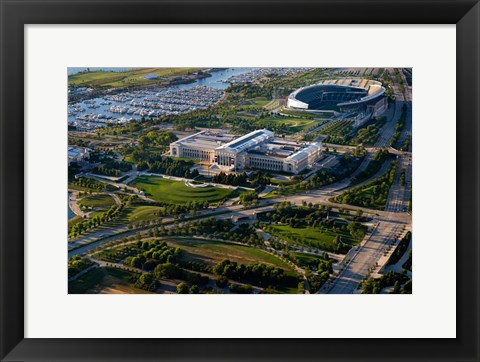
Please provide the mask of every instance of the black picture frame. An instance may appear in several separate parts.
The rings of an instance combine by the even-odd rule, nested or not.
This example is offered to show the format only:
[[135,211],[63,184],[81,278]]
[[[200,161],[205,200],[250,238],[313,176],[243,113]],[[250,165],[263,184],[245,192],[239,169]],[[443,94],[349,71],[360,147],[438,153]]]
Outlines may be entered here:
[[[0,167],[1,273],[0,356],[2,361],[220,361],[297,361],[479,361],[479,351],[479,168],[480,6],[477,0],[452,1],[448,0],[418,1],[359,0],[241,1],[190,0],[136,1],[107,0],[91,1],[82,0],[72,2],[65,0],[35,1],[1,0],[1,120],[0,125],[1,147]],[[457,338],[453,339],[162,339],[24,339],[24,153],[24,24],[158,24],[162,23],[221,24],[235,23],[245,24],[456,24],[457,56],[457,114],[456,123],[457,150],[457,207],[456,211],[457,235],[456,251],[457,259]],[[447,287],[439,295],[453,291]]]

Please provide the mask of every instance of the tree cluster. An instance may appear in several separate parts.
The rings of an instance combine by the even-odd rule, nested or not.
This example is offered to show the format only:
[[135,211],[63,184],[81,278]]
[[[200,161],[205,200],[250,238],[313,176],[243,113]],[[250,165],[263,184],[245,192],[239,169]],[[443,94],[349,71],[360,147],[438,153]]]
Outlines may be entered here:
[[213,272],[217,275],[226,277],[226,278],[235,280],[242,283],[248,283],[260,286],[267,287],[267,286],[272,287],[278,286],[284,277],[284,270],[279,268],[259,263],[248,265],[241,264],[224,259],[213,268]]
[[72,257],[71,257],[68,262],[68,277],[71,277],[77,274],[83,270],[93,265],[93,263],[90,259],[86,258],[83,258],[77,255]]
[[380,169],[384,163],[390,155],[389,151],[386,149],[380,149],[376,151],[376,152],[372,160],[368,163],[367,167],[363,170],[356,176],[352,180],[351,185],[355,185],[375,175]]
[[212,217],[210,218],[194,221],[189,221],[179,225],[175,225],[172,227],[167,229],[162,225],[159,230],[159,235],[176,236],[200,236],[214,238],[222,240],[231,240],[248,244],[255,245],[255,244],[262,245],[262,238],[256,233],[255,229],[246,223],[240,224],[235,230],[231,230],[235,225],[229,220],[218,220]]
[[243,185],[243,186],[248,185],[247,181],[247,177],[246,173],[236,174],[232,174],[234,173],[227,174],[223,172],[218,173],[212,177],[212,182],[217,183],[236,186]]
[[138,253],[134,256],[129,256],[124,260],[124,264],[132,267],[149,271],[156,269],[159,264],[174,263],[178,259],[181,254],[181,249],[169,247],[164,241],[157,240],[153,242],[143,241],[137,241],[136,246]]
[[96,215],[87,220],[82,221],[73,225],[70,230],[69,237],[75,237],[81,234],[86,231],[93,229],[117,217],[124,207],[124,203],[121,203],[119,206],[113,205],[106,211],[98,215]]
[[85,188],[90,189],[94,191],[112,191],[117,189],[114,186],[96,181],[92,179],[81,177],[83,178],[76,179],[70,181],[72,185],[82,187],[80,188]]
[[389,170],[382,176],[372,181],[365,185],[359,186],[343,193],[335,198],[336,202],[365,207],[380,209],[384,208],[386,204],[390,188],[394,180],[397,165],[397,161],[394,160]]
[[[367,279],[362,285],[362,294],[379,294],[382,289],[390,286],[394,286],[393,294],[411,294],[412,288],[412,283],[410,279],[404,274],[397,273],[393,271],[391,271],[376,279],[372,278]],[[403,285],[403,288],[400,286]]]

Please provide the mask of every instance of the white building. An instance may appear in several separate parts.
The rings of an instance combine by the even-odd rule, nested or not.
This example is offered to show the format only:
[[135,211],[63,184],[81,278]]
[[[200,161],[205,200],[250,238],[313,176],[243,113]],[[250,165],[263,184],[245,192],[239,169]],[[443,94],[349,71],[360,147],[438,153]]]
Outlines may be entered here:
[[90,158],[90,149],[82,147],[74,146],[68,146],[68,165],[69,165],[73,162],[80,163]]
[[261,169],[273,171],[282,171],[296,174],[308,167],[312,167],[321,154],[321,143],[302,143],[287,141],[274,137],[274,133],[268,130],[257,130],[240,137],[227,134],[215,133],[211,131],[203,131],[172,143],[170,147],[170,154],[174,157],[185,157],[192,158],[207,162],[225,171],[239,171],[247,169]]

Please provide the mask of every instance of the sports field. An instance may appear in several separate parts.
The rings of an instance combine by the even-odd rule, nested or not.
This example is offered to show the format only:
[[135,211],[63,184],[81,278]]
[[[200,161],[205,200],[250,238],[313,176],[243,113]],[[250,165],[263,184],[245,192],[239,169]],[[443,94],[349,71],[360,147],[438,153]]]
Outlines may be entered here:
[[185,204],[194,201],[200,201],[217,202],[227,198],[238,196],[238,190],[219,188],[211,186],[203,187],[192,187],[185,185],[185,182],[166,179],[158,176],[141,176],[134,181],[131,185],[136,187],[144,191],[146,195],[156,201],[174,204]]

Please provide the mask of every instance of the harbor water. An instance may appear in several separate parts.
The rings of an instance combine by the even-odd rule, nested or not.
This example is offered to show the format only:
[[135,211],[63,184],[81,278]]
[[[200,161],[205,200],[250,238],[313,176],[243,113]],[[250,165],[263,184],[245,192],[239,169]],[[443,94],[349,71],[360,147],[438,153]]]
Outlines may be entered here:
[[[87,125],[94,128],[103,126],[108,123],[125,123],[132,119],[139,119],[143,117],[156,117],[166,114],[174,114],[186,112],[195,109],[203,109],[217,102],[223,96],[223,91],[230,85],[229,78],[241,75],[250,72],[256,68],[228,68],[211,72],[211,77],[202,78],[186,84],[179,84],[167,87],[122,92],[114,96],[108,96],[95,98],[68,105],[68,123],[72,125]],[[100,68],[105,70],[114,69],[118,71],[133,68]],[[71,72],[84,70],[87,68],[68,68]]]
[[74,217],[76,216],[70,208],[69,206],[70,198],[70,194],[72,193],[68,192],[68,199],[67,203],[68,209],[68,218],[69,220]]

